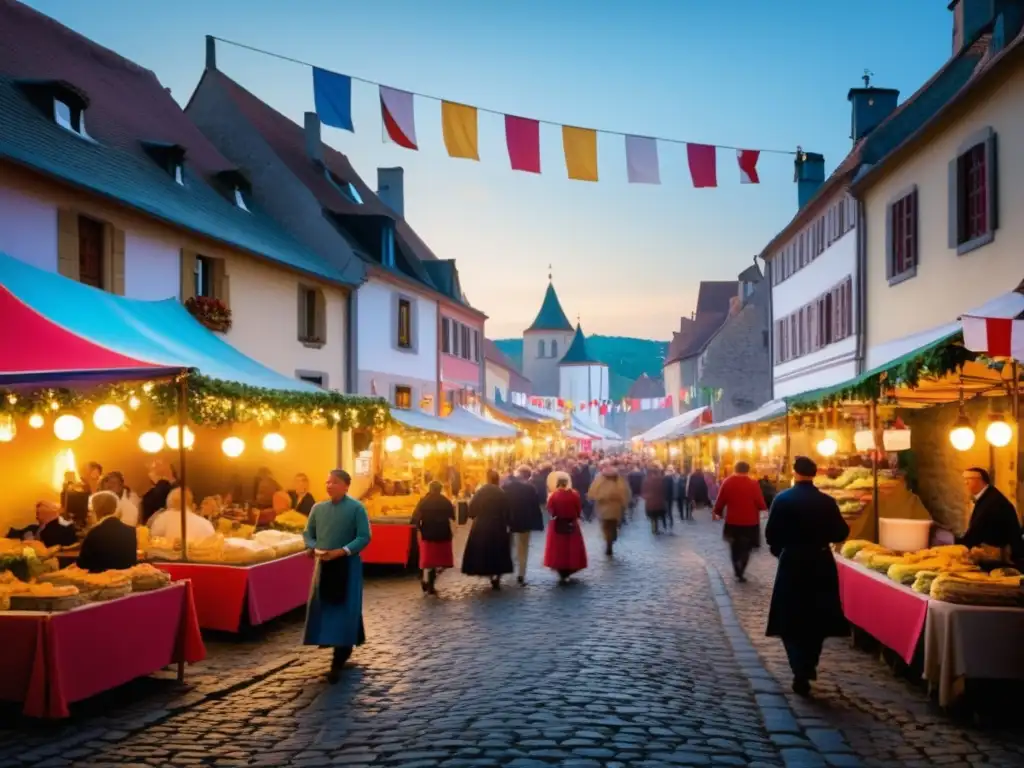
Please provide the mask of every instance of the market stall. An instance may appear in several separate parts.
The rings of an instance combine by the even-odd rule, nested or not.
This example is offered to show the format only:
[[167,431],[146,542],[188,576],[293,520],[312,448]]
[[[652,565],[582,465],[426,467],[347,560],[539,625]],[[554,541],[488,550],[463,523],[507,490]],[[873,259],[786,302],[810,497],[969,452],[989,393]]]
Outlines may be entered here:
[[[59,497],[64,516],[70,515],[72,503],[97,489],[85,487],[71,444],[82,449],[81,460],[102,456],[107,467],[123,468],[121,482],[146,489],[158,464],[164,466],[159,482],[198,491],[193,509],[187,492],[177,509],[159,512],[152,518],[166,517],[173,534],[153,535],[145,524],[137,527],[137,547],[142,556],[177,578],[191,578],[202,626],[238,630],[244,609],[250,623],[265,621],[306,602],[312,570],[301,536],[306,517],[290,508],[289,496],[260,504],[258,485],[251,505],[239,470],[257,463],[313,472],[312,467],[283,460],[288,444],[315,445],[316,477],[337,465],[338,433],[357,426],[372,430],[388,423],[384,401],[340,395],[276,373],[237,351],[201,325],[176,301],[145,302],[114,296],[0,255],[0,324],[20,331],[0,337],[0,464],[11,496],[7,514],[19,507],[30,513],[36,501]],[[212,535],[189,536],[192,519],[217,528]],[[24,520],[13,517],[0,522],[15,531]],[[85,506],[74,525],[86,531]],[[63,553],[66,561],[78,551],[73,547]],[[52,458],[54,437],[62,449]],[[283,530],[257,530],[273,523]],[[271,471],[261,466],[256,478]],[[139,523],[148,522],[139,508]],[[91,413],[91,427],[82,418]]]

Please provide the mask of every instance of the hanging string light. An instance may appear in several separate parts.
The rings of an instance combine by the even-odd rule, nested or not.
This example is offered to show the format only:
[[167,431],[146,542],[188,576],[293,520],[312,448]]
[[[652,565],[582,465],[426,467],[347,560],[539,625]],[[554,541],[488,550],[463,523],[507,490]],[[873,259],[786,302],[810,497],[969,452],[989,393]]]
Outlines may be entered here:
[[955,449],[962,452],[971,449],[975,443],[976,437],[973,427],[970,420],[966,414],[964,407],[963,389],[961,384],[959,395],[959,404],[958,415],[953,427],[949,434],[949,438],[952,445]]
[[990,422],[986,428],[985,437],[988,443],[995,447],[1001,448],[1009,444],[1013,435],[1012,427],[1006,421],[1005,417],[1000,413],[993,413],[990,417]]

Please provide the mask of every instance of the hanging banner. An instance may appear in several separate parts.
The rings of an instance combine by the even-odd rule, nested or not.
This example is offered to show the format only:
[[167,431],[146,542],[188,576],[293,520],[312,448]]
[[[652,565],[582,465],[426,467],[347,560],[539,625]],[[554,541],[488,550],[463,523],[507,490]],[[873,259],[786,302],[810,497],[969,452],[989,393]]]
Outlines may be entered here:
[[477,108],[448,101],[442,101],[442,125],[444,142],[449,155],[454,158],[461,158],[479,161],[478,146]]
[[539,174],[541,170],[540,139],[540,126],[539,121],[505,114],[505,126],[506,142],[512,170],[528,172]]
[[660,184],[660,173],[657,144],[656,140],[651,138],[627,135],[625,139],[625,146],[627,165],[627,174],[629,183],[650,184]]
[[380,86],[379,90],[382,118],[387,137],[391,142],[407,149],[417,150],[414,109],[414,97],[412,93],[389,88],[385,86]]
[[354,131],[352,119],[351,96],[351,77],[313,67],[313,78],[315,110],[321,122],[326,125],[350,131]]
[[562,133],[566,166],[569,178],[574,180],[598,182],[597,142],[597,135],[594,130],[567,126],[562,126]]

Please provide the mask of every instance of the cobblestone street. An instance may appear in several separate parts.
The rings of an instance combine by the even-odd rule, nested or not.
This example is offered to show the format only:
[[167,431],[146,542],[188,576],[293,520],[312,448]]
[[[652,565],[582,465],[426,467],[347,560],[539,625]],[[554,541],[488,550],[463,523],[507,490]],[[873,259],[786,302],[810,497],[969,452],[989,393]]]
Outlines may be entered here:
[[1024,736],[964,729],[933,709],[922,691],[896,678],[873,657],[837,640],[827,648],[818,698],[808,703],[787,695],[789,678],[778,642],[762,637],[774,562],[765,551],[755,555],[749,585],[733,584],[718,526],[704,519],[655,538],[643,523],[628,526],[615,559],[600,556],[595,525],[587,527],[591,566],[576,583],[563,587],[540,566],[541,536],[533,542],[531,583],[492,592],[485,583],[448,572],[440,581],[441,598],[423,598],[413,577],[370,577],[366,588],[369,644],[358,649],[338,686],[325,684],[326,652],[301,649],[301,616],[289,616],[248,640],[208,637],[209,660],[191,670],[187,692],[166,681],[146,680],[77,709],[74,718],[62,726],[24,722],[0,732],[0,765],[67,766],[135,765],[304,766],[527,766],[832,765],[1024,765]]

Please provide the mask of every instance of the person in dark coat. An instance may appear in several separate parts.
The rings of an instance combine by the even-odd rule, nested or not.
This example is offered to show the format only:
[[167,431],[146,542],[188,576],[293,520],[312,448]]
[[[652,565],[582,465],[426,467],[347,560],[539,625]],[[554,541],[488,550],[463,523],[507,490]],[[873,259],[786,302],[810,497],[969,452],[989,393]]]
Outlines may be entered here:
[[501,576],[514,571],[510,548],[510,505],[508,495],[499,487],[500,477],[494,469],[488,469],[487,482],[477,490],[470,502],[470,515],[473,521],[463,555],[462,570],[463,574],[489,577],[494,590],[500,589]]
[[443,495],[443,485],[439,482],[435,481],[430,483],[427,494],[419,501],[410,522],[419,533],[419,566],[422,572],[421,584],[424,594],[436,595],[436,580],[439,569],[452,568],[454,564],[452,546],[453,534],[451,525],[455,518],[455,509],[450,500]]
[[964,483],[974,505],[968,528],[958,542],[970,548],[986,545],[1009,551],[1009,558],[1016,562],[1024,558],[1024,543],[1020,524],[1013,504],[997,489],[990,485],[990,477],[988,472],[982,468],[972,467],[963,472]]
[[313,506],[316,502],[314,497],[309,491],[310,483],[307,475],[303,473],[297,473],[294,479],[294,489],[287,491],[291,501],[291,508],[308,517]]
[[642,492],[646,514],[650,522],[653,534],[659,534],[659,528],[665,527],[666,503],[664,477],[659,467],[652,467],[648,472],[642,487]]
[[90,503],[91,509],[97,521],[83,540],[77,562],[79,568],[94,573],[98,573],[108,570],[120,570],[130,568],[137,564],[137,541],[135,528],[125,524],[116,517],[119,499],[116,494],[108,491],[101,491],[91,496]]
[[54,502],[42,501],[36,504],[36,517],[37,523],[22,529],[11,529],[7,534],[7,538],[23,540],[40,540],[45,547],[65,546],[73,546],[77,541],[77,534],[73,523],[61,516],[62,509]]
[[592,504],[588,499],[587,494],[593,478],[590,466],[586,458],[587,457],[583,457],[572,470],[571,477],[572,488],[578,493],[582,504],[582,512],[584,520],[589,521],[592,516]]
[[674,509],[678,499],[679,478],[674,469],[671,465],[666,467],[663,479],[664,493],[666,509],[666,513],[662,521],[662,526],[674,527]]
[[634,512],[638,502],[642,497],[645,474],[639,465],[634,464],[630,470],[626,475],[626,480],[630,493],[630,498],[628,511],[630,516]]
[[524,585],[527,566],[531,533],[544,530],[544,521],[536,489],[530,482],[531,473],[529,467],[521,466],[517,471],[515,478],[504,487],[510,506],[510,529],[515,548],[517,571],[517,580],[520,585]]
[[711,506],[711,504],[707,480],[703,471],[699,466],[695,466],[688,479],[687,488],[688,512],[688,519],[692,519],[693,511],[696,506],[707,507]]
[[828,545],[846,540],[850,528],[844,520],[834,499],[816,488],[812,482],[818,468],[811,458],[800,456],[794,462],[795,485],[775,496],[765,531],[765,537],[772,554],[779,559],[771,602],[766,635],[782,639],[794,677],[792,688],[795,693],[805,696],[810,694],[810,681],[815,680],[825,637],[845,637],[850,630],[841,605],[837,567]]
[[548,494],[547,484],[548,478],[553,469],[551,463],[545,461],[532,476],[531,483],[537,492],[539,502],[541,507],[545,507]]

